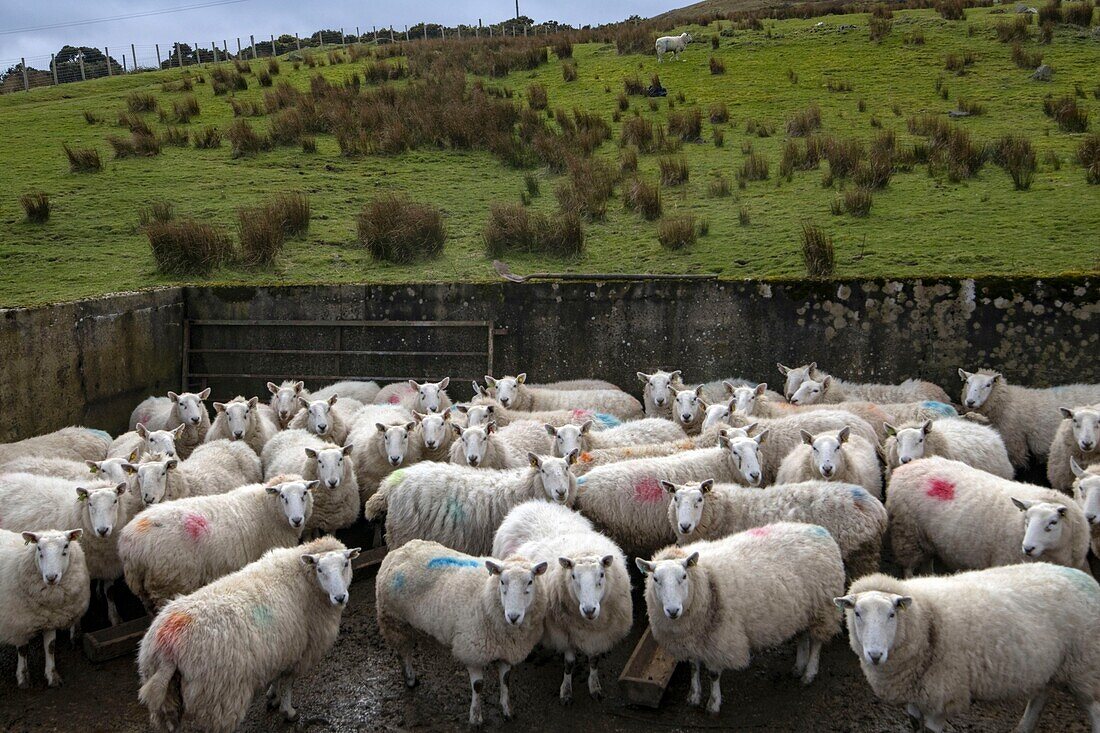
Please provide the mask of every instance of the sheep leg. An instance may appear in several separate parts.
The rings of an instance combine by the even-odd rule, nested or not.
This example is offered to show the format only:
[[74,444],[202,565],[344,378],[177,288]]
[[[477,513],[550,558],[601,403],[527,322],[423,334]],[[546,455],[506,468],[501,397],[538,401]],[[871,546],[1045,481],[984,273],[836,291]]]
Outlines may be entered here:
[[292,691],[294,676],[288,673],[281,676],[277,683],[281,688],[279,710],[288,722],[292,722],[296,720],[298,716],[298,711],[293,707],[292,700]]
[[946,725],[946,715],[942,712],[935,712],[925,715],[924,722],[926,728],[934,733],[942,733]]
[[598,666],[600,661],[600,655],[593,655],[589,657],[589,669],[588,684],[590,695],[597,700],[602,700],[603,696],[602,689],[600,682]]
[[1100,702],[1096,701],[1092,701],[1088,703],[1088,712],[1090,720],[1092,733],[1100,733]]
[[911,730],[915,733],[919,733],[923,727],[923,715],[918,707],[914,703],[909,703],[906,707],[907,714]]
[[559,694],[559,699],[562,704],[568,704],[572,699],[572,681],[575,662],[575,653],[571,650],[564,651],[564,675]]
[[483,686],[483,669],[479,667],[468,667],[468,671],[471,685],[471,701],[469,713],[469,724],[473,726],[480,726],[483,721],[481,698],[481,694]]
[[412,688],[416,686],[418,682],[416,674],[413,668],[411,654],[404,654],[402,658],[403,666],[403,672],[405,684],[408,688]]
[[510,701],[510,690],[509,686],[511,665],[503,661],[499,662],[500,703],[504,720],[511,720],[513,716]]
[[107,606],[108,619],[111,626],[118,626],[122,621],[121,617],[118,611],[116,602],[112,592],[115,582],[114,580],[103,581],[103,592]]
[[17,663],[16,674],[17,684],[20,689],[25,689],[29,687],[27,655],[28,651],[27,645],[16,647],[17,657]]
[[805,672],[809,650],[809,634],[807,633],[801,636],[797,642],[795,667],[793,673],[795,677],[802,677]]
[[822,647],[822,641],[813,637],[812,635],[807,634],[808,644],[809,648],[807,662],[804,673],[801,679],[802,685],[809,685],[815,679],[819,669],[820,655]]
[[688,703],[690,706],[697,707],[701,705],[701,662],[693,660],[691,663],[692,673]]
[[1045,687],[1029,699],[1023,716],[1016,728],[1016,733],[1033,733],[1049,696],[1049,690]]
[[81,621],[78,619],[69,627],[70,644],[72,648],[77,648],[79,640],[82,635]]
[[709,668],[707,669],[711,684],[710,695],[707,707],[707,712],[712,715],[717,715],[720,710],[722,700],[720,684],[720,679],[722,670],[714,670]]
[[55,653],[56,629],[48,629],[43,632],[43,646],[45,654],[45,676],[50,687],[57,687],[61,686],[63,682],[56,670]]

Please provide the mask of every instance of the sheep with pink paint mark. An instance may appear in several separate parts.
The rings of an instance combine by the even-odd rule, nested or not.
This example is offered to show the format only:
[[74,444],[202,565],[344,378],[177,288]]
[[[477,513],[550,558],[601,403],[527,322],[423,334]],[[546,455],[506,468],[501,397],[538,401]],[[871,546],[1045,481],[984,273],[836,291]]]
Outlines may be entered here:
[[211,425],[209,414],[204,403],[210,394],[211,389],[207,388],[197,393],[182,393],[168,392],[166,397],[152,396],[141,402],[132,412],[128,430],[135,431],[138,424],[144,424],[149,430],[173,430],[180,425],[185,425],[184,433],[176,439],[177,452],[181,458],[187,458],[195,448],[203,443]]
[[312,538],[347,527],[355,523],[361,513],[358,485],[351,456],[354,445],[341,446],[332,444],[305,430],[291,429],[278,433],[265,447],[261,458],[265,482],[283,475],[297,475],[308,481],[317,480],[318,484],[313,491],[313,509],[305,528],[304,537]]
[[225,494],[185,498],[149,507],[125,526],[120,534],[118,548],[127,584],[149,610],[156,610],[176,595],[189,593],[258,559],[271,548],[297,546],[312,512],[313,493],[318,481],[306,481],[298,477],[280,477],[279,481],[241,487]]
[[299,404],[301,408],[287,426],[288,429],[303,429],[325,440],[341,445],[347,442],[350,430],[358,414],[363,409],[363,404],[356,400],[333,394],[325,399],[299,397]]
[[887,491],[886,507],[890,517],[890,533],[894,556],[907,577],[927,568],[934,558],[952,570],[968,570],[1037,561],[1084,569],[1090,534],[1084,514],[1073,498],[1047,488],[1010,481],[959,462],[938,457],[914,460],[894,470]]
[[110,435],[100,431],[79,427],[66,427],[54,432],[10,443],[0,444],[0,466],[18,459],[31,457],[64,458],[75,460],[103,460],[111,441]]
[[859,485],[878,499],[882,499],[882,471],[878,457],[878,447],[860,436],[852,434],[849,425],[838,430],[826,431],[814,434],[804,430],[800,432],[804,443],[792,450],[783,460],[776,475],[776,484],[790,484],[817,480],[841,482]]
[[414,380],[387,385],[380,390],[373,401],[376,404],[399,407],[411,412],[431,413],[444,412],[453,405],[445,390],[449,384],[449,376],[436,383],[429,382],[419,383]]
[[844,590],[844,570],[840,550],[826,529],[818,525],[782,522],[754,528],[719,540],[665,548],[648,560],[636,557],[636,565],[646,577],[645,598],[652,636],[666,653],[693,666],[688,705],[702,705],[701,670],[705,667],[711,683],[707,711],[717,715],[721,706],[720,676],[726,670],[747,670],[753,655],[781,644],[792,637],[799,636],[794,672],[806,686],[812,682],[818,671],[821,647],[838,633],[840,615],[832,600]]

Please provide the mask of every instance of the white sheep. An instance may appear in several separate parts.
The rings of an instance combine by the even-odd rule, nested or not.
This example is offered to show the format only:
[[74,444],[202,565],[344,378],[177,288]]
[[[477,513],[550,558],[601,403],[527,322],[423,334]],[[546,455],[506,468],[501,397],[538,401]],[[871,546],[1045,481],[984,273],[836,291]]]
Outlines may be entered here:
[[573,670],[578,652],[588,658],[588,689],[593,698],[602,699],[602,690],[598,673],[599,660],[630,633],[633,612],[630,581],[625,556],[614,542],[594,530],[590,521],[566,507],[541,501],[531,501],[514,507],[495,534],[492,555],[499,558],[517,556],[550,562],[544,583],[548,598],[542,646],[564,654],[565,672],[558,696],[562,703],[571,702]]
[[1094,555],[1100,557],[1100,462],[1094,463],[1084,469],[1072,457],[1069,461],[1072,473],[1075,477],[1072,487],[1072,493],[1075,500],[1081,508],[1089,525],[1090,531],[1090,546]]
[[521,411],[536,411],[585,409],[612,415],[621,421],[643,417],[642,405],[636,398],[620,390],[567,390],[541,389],[527,385],[525,372],[515,376],[508,376],[498,379],[485,375],[485,382],[498,401],[506,408]]
[[284,482],[244,486],[225,494],[185,498],[149,507],[124,527],[119,537],[118,548],[127,584],[149,610],[156,610],[176,595],[189,593],[258,559],[271,548],[297,546],[311,513],[313,501],[312,491],[319,482],[291,479]]
[[576,460],[575,453],[566,458],[540,457],[530,453],[527,467],[505,470],[477,469],[452,464],[422,463],[391,474],[365,505],[365,517],[373,522],[385,514],[385,539],[388,547],[393,550],[414,539],[426,539],[440,542],[461,552],[488,554],[492,548],[493,535],[511,509],[518,504],[534,499],[572,506],[577,498],[577,479],[569,470]]
[[92,479],[107,481],[113,486],[123,482],[132,488],[133,478],[127,468],[129,461],[122,458],[108,458],[101,461],[78,461],[69,459],[57,458],[28,457],[9,462],[0,468],[0,473],[28,473],[40,476],[50,476],[80,482],[85,482]]
[[326,400],[335,393],[349,399],[353,399],[365,405],[374,403],[381,388],[375,381],[342,381],[331,384],[312,392],[310,396],[315,400]]
[[172,430],[181,424],[185,426],[184,434],[176,440],[177,451],[181,458],[186,458],[198,445],[202,444],[211,425],[209,414],[203,402],[210,396],[210,389],[207,388],[198,393],[182,393],[168,392],[167,397],[149,397],[138,405],[130,415],[129,430],[135,430],[138,424],[143,424],[151,430]]
[[846,426],[838,431],[826,431],[815,434],[802,430],[803,444],[792,450],[783,460],[776,475],[775,483],[788,484],[814,480],[833,481],[858,485],[880,500],[882,499],[882,470],[879,463],[877,447],[860,436],[851,434],[850,428]]
[[671,455],[701,448],[712,448],[718,446],[718,434],[722,429],[729,435],[739,437],[747,437],[750,431],[743,428],[732,428],[723,424],[714,427],[696,436],[687,437],[677,441],[670,441],[587,451],[580,454],[575,472],[579,477],[600,466],[643,458],[651,458]]
[[243,723],[256,689],[267,686],[269,705],[277,704],[286,720],[298,718],[291,699],[294,680],[310,670],[328,653],[338,635],[342,613],[348,602],[352,573],[351,562],[359,553],[359,548],[349,549],[331,536],[307,544],[269,551],[258,560],[186,596],[170,601],[144,634],[138,655],[139,699],[149,710],[151,725],[158,730],[201,730],[213,733],[231,733]]
[[668,442],[682,440],[687,437],[682,427],[671,420],[660,418],[644,418],[623,423],[618,426],[599,431],[593,431],[594,422],[590,419],[579,426],[569,425],[558,427],[547,424],[543,427],[552,439],[552,454],[558,456],[566,455],[575,450],[582,453],[601,449]]
[[1072,487],[1074,475],[1071,469],[1071,460],[1085,466],[1095,461],[1100,461],[1100,403],[1096,405],[1072,408],[1061,408],[1063,419],[1056,432],[1049,449],[1047,463],[1047,476],[1051,487],[1059,491],[1068,492]]
[[619,425],[621,421],[615,416],[588,409],[567,409],[527,411],[507,408],[478,383],[473,382],[474,398],[468,405],[460,405],[455,408],[467,416],[467,424],[471,426],[481,425],[491,420],[497,423],[498,427],[506,427],[518,420],[527,420],[551,424],[557,427],[569,424],[582,424],[589,419],[594,420],[596,429],[602,429]]
[[1093,732],[1100,731],[1100,590],[1092,576],[1074,569],[1039,563],[995,568],[947,576],[900,580],[884,575],[871,575],[854,583],[847,596],[835,599],[846,615],[851,648],[859,658],[863,673],[877,697],[890,704],[905,705],[913,730],[943,731],[949,717],[967,711],[974,701],[1029,700],[1016,731],[1033,733],[1052,685],[1069,687],[1088,714]]
[[411,412],[431,413],[446,411],[453,405],[445,390],[449,384],[449,376],[436,383],[427,382],[419,383],[414,380],[392,384],[383,387],[373,400],[375,404],[387,404],[392,406],[401,407]]
[[819,369],[816,362],[800,367],[793,368],[778,364],[779,371],[786,377],[784,395],[789,401],[805,380],[810,379],[823,383],[829,377],[829,392],[823,399],[830,402],[861,401],[880,403],[894,403],[932,401],[950,404],[951,400],[942,388],[930,382],[912,379],[908,379],[896,385],[848,382],[832,376]]
[[493,662],[499,663],[500,703],[504,719],[512,718],[509,689],[510,669],[524,660],[542,636],[547,603],[546,591],[539,577],[547,571],[548,562],[533,563],[521,558],[498,560],[466,555],[434,542],[412,541],[386,554],[375,582],[377,618],[380,632],[388,645],[400,656],[406,685],[412,688],[416,683],[411,654],[418,636],[426,635],[445,647],[468,670],[471,686],[470,725],[482,724],[481,694],[485,668]]
[[45,676],[50,687],[59,687],[63,678],[56,672],[55,653],[56,630],[74,626],[86,612],[90,598],[90,584],[82,550],[77,542],[83,530],[72,529],[16,533],[0,530],[0,645],[14,645],[17,653],[16,680],[20,689],[29,687],[27,655],[29,642],[36,634],[42,633],[45,656]]
[[608,381],[596,379],[573,379],[544,383],[533,383],[529,385],[534,388],[564,391],[591,390],[621,390],[618,386]]
[[134,463],[145,453],[158,452],[170,456],[176,456],[176,440],[182,437],[185,428],[182,424],[171,430],[150,430],[140,423],[135,430],[123,434],[114,439],[108,449],[106,459],[121,458]]
[[[493,422],[482,426],[464,428],[452,422],[451,428],[456,437],[450,449],[450,463],[485,469],[506,469],[523,467],[527,462],[526,453],[500,437]],[[548,441],[544,430],[542,436],[544,441]],[[509,429],[515,428],[518,424],[513,424]]]
[[839,548],[826,529],[817,525],[783,522],[758,527],[715,541],[666,548],[654,555],[652,561],[636,558],[637,567],[646,575],[645,596],[649,622],[655,642],[678,661],[691,661],[693,674],[688,702],[693,706],[701,705],[701,668],[705,666],[711,682],[707,711],[717,715],[721,706],[720,676],[725,669],[746,670],[753,655],[801,634],[794,669],[804,685],[812,682],[818,670],[821,647],[839,632],[839,615],[832,601],[844,588],[844,570]]
[[275,416],[279,429],[286,429],[293,418],[302,407],[298,398],[308,398],[310,394],[302,381],[288,380],[279,385],[269,381],[266,386],[271,394],[269,405]]
[[961,402],[965,409],[984,415],[1001,434],[1014,467],[1018,469],[1027,468],[1029,455],[1045,461],[1063,417],[1059,408],[1065,404],[1088,405],[1100,402],[1100,385],[1076,384],[1043,389],[1027,388],[1009,384],[999,372],[984,370],[974,373],[959,369],[959,374],[964,383]]
[[[569,451],[562,453],[555,450],[554,432],[558,429],[548,423],[543,423],[533,420],[515,420],[496,432],[497,438],[507,444],[514,451],[518,452],[522,455],[531,452],[541,455],[567,455]],[[574,430],[577,426],[569,425]]]
[[693,39],[690,33],[686,32],[676,36],[663,36],[658,38],[655,43],[655,47],[657,58],[659,63],[663,61],[663,57],[665,53],[672,52],[676,60],[682,60],[681,55],[688,45]]
[[380,482],[387,476],[402,466],[408,466],[420,461],[422,441],[409,439],[416,425],[409,413],[402,408],[393,408],[389,406],[367,406],[360,411],[346,441],[354,446],[351,456],[359,488],[360,500],[364,502],[377,491]]
[[203,441],[209,443],[218,440],[243,441],[259,456],[268,440],[279,432],[279,427],[263,410],[259,409],[259,397],[246,398],[238,396],[228,403],[214,402],[216,417]]
[[676,391],[685,387],[681,381],[682,373],[680,369],[669,372],[658,370],[650,374],[640,371],[636,373],[639,380],[645,385],[643,389],[643,403],[645,415],[649,417],[672,418],[672,402]]
[[10,443],[0,445],[0,466],[20,458],[31,457],[64,458],[75,460],[103,460],[106,456],[106,452],[112,440],[110,435],[102,431],[79,427],[66,427],[55,432]]
[[1014,471],[1003,440],[999,433],[991,427],[963,418],[946,418],[935,421],[911,422],[899,425],[886,424],[887,437],[884,447],[888,472],[898,466],[923,457],[938,456],[962,462],[1006,479],[1013,479]]
[[1073,498],[1047,488],[1009,481],[956,461],[931,456],[895,468],[888,488],[886,505],[890,518],[890,536],[895,559],[908,577],[935,558],[953,570],[968,570],[1033,561],[1041,561],[1077,568],[1083,568],[1089,545],[1089,528],[1082,511]]
[[425,413],[414,412],[413,416],[416,423],[422,445],[421,460],[445,462],[449,460],[451,447],[456,436],[451,428],[453,416],[456,411],[452,409],[437,413]]
[[354,524],[360,514],[360,498],[351,455],[353,445],[340,446],[329,443],[305,430],[290,429],[278,433],[265,447],[261,458],[265,481],[271,481],[278,476],[297,475],[308,481],[315,480],[319,482],[313,493],[313,510],[303,533],[307,538],[336,531]]
[[860,486],[834,482],[812,481],[790,484],[778,484],[762,491],[731,484],[717,484],[709,480],[676,485],[663,480],[662,487],[672,496],[668,508],[668,521],[680,545],[706,540],[712,540],[776,521],[795,521],[824,526],[837,542],[850,578],[858,578],[879,569],[882,540],[887,528],[888,516],[884,505]]
[[140,508],[185,497],[221,494],[244,485],[261,482],[263,473],[259,456],[243,441],[218,440],[201,445],[186,459],[170,458],[160,453],[146,454],[136,466],[131,464],[123,467],[134,476],[132,496]]
[[703,397],[703,387],[701,386],[679,390],[674,394],[672,407],[673,419],[688,435],[698,435],[702,429],[708,406]]
[[288,424],[288,429],[305,429],[317,436],[342,446],[347,441],[350,430],[363,406],[359,401],[333,394],[324,400],[299,398],[300,409]]

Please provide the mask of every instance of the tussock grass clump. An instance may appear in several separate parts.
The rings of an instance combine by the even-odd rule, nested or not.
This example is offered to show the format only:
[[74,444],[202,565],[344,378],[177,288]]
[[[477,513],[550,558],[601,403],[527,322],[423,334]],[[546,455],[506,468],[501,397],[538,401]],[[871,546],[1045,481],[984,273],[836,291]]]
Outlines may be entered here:
[[709,180],[708,187],[708,193],[711,198],[724,198],[730,196],[732,192],[730,179],[723,175],[716,175]]
[[227,67],[219,66],[214,69],[211,73],[213,94],[218,95],[224,95],[231,91],[245,91],[248,87],[248,83],[244,76],[239,72]]
[[754,118],[750,118],[745,121],[745,129],[747,134],[751,135],[755,135],[761,138],[766,138],[774,134],[775,129],[774,125]]
[[694,142],[701,139],[702,113],[697,107],[685,110],[670,113],[668,117],[668,135],[686,142]]
[[1046,115],[1054,119],[1061,131],[1074,133],[1087,131],[1088,125],[1088,112],[1086,108],[1079,106],[1074,96],[1067,95],[1059,98],[1049,96],[1044,99],[1043,108]]
[[96,113],[89,110],[83,110],[83,117],[87,124],[92,125],[97,125],[103,123],[103,118]]
[[148,206],[139,210],[138,215],[139,227],[144,228],[155,222],[167,222],[172,220],[174,216],[174,206],[171,202],[164,200],[154,202]]
[[98,172],[102,170],[102,161],[98,150],[94,148],[72,148],[67,144],[63,144],[63,149],[69,162],[71,172],[78,173],[85,173]]
[[267,72],[272,76],[281,74],[281,68],[280,63],[276,57],[270,57],[267,62]]
[[819,226],[805,221],[802,226],[801,242],[803,259],[808,275],[813,278],[829,278],[835,273],[835,254],[832,240]]
[[646,93],[646,89],[642,80],[636,75],[623,78],[624,91],[627,95],[634,96],[644,96]]
[[919,29],[915,29],[904,36],[903,40],[903,44],[907,46],[923,46],[926,42],[925,36],[923,30]]
[[766,180],[769,176],[769,165],[766,157],[760,153],[750,153],[743,162],[738,174],[739,182]]
[[163,82],[161,86],[161,90],[166,93],[175,92],[189,92],[193,90],[193,83],[190,76],[185,76],[178,81],[172,82]]
[[606,214],[606,205],[613,192],[616,176],[610,165],[599,158],[573,158],[568,163],[568,178],[557,187],[555,194],[563,212],[575,213],[591,221],[602,220]]
[[745,227],[749,226],[751,223],[751,215],[749,209],[745,206],[741,206],[738,212],[738,221],[740,226]]
[[235,117],[258,117],[264,115],[264,109],[260,104],[253,100],[247,99],[239,99],[235,97],[229,100],[232,109]]
[[528,86],[526,94],[529,107],[535,110],[543,110],[547,108],[548,104],[548,96],[546,88],[542,85],[538,83],[534,83]]
[[1037,21],[1041,25],[1048,23],[1056,24],[1061,22],[1061,0],[1051,0],[1046,4],[1038,7]]
[[621,23],[614,34],[613,40],[617,54],[622,55],[638,53],[650,53],[654,48],[656,37],[644,24]]
[[369,84],[379,84],[388,81],[395,81],[403,78],[408,75],[408,67],[399,63],[390,63],[385,61],[367,62],[363,67],[363,73],[365,82]]
[[251,64],[246,61],[236,60],[234,62],[234,68],[237,73],[246,75],[252,73],[252,69]]
[[873,192],[868,188],[858,186],[844,192],[844,208],[851,215],[857,217],[865,217],[869,215],[873,202]]
[[123,111],[118,115],[118,125],[127,129],[132,133],[149,135],[153,134],[153,130],[145,120],[139,114]]
[[1037,155],[1029,140],[1025,137],[1014,135],[1008,135],[1001,138],[993,147],[993,160],[1008,172],[1012,179],[1016,190],[1029,190],[1037,167]]
[[262,70],[258,73],[257,78],[259,82],[262,87],[271,87],[273,83],[271,75],[266,70]]
[[200,112],[200,106],[196,98],[192,95],[188,95],[178,100],[173,101],[172,110],[170,114],[163,109],[158,109],[158,113],[162,122],[173,121],[182,124],[186,124],[190,123],[192,117],[197,116]]
[[298,145],[304,132],[304,125],[299,108],[291,107],[279,111],[271,115],[269,126],[269,134],[272,141],[278,145]]
[[654,128],[651,121],[640,116],[630,117],[622,123],[621,144],[625,146],[634,146],[639,152],[651,153],[655,151],[654,138]]
[[1076,152],[1077,160],[1085,168],[1087,183],[1095,185],[1100,183],[1100,133],[1091,133],[1083,138]]
[[850,81],[844,80],[834,80],[830,79],[827,83],[826,87],[829,92],[840,93],[845,93],[853,91],[854,88]]
[[358,240],[376,260],[400,264],[406,264],[422,259],[436,256],[442,251],[447,235],[441,211],[433,205],[415,202],[403,195],[390,193],[374,199],[365,205],[357,219]]
[[715,75],[721,75],[726,73],[726,68],[724,62],[717,58],[712,56],[709,61],[710,74]]
[[724,147],[724,132],[722,128],[718,126],[712,126],[712,137],[714,145],[719,148]]
[[157,105],[155,97],[152,94],[139,92],[133,92],[127,96],[126,101],[128,110],[133,113],[140,113],[151,112],[155,110]]
[[232,146],[232,157],[237,158],[272,149],[273,141],[269,136],[259,134],[245,119],[235,119],[226,130],[225,136]]
[[954,20],[965,20],[965,8],[963,0],[942,0],[934,5],[937,11],[945,20],[953,21]]
[[697,238],[695,217],[691,213],[677,216],[665,218],[660,221],[657,228],[657,235],[659,243],[666,249],[675,251],[683,249],[695,243]]
[[[945,57],[945,69],[961,76],[965,74],[968,67],[974,64],[977,59],[976,55],[971,51],[967,51],[962,53],[948,53]],[[942,88],[936,90],[940,92]]]
[[271,200],[269,206],[279,215],[283,229],[289,236],[300,236],[308,231],[311,217],[311,209],[308,195],[303,192],[285,192],[276,194]]
[[233,245],[230,235],[222,228],[192,220],[171,220],[167,221],[151,221],[144,229],[150,243],[157,270],[164,274],[184,275],[208,274],[213,268],[233,258]]
[[578,67],[576,61],[569,60],[562,63],[562,74],[564,82],[575,82],[578,78]]
[[211,149],[220,147],[221,143],[221,134],[217,127],[211,125],[206,127],[200,132],[196,132],[192,138],[192,143],[196,149]]
[[821,127],[821,111],[819,106],[815,103],[810,105],[806,108],[795,113],[787,119],[786,126],[787,134],[793,137],[804,137]]
[[268,265],[273,262],[282,249],[285,242],[285,232],[281,213],[272,204],[255,207],[243,207],[238,210],[238,236],[241,262],[248,266]]
[[109,136],[108,141],[113,149],[116,158],[145,157],[159,155],[161,151],[161,143],[155,134],[134,133],[128,138]]
[[663,210],[661,196],[660,185],[648,183],[640,178],[634,178],[624,186],[623,195],[624,204],[627,209],[641,214],[646,221],[653,221],[660,218]]
[[1008,43],[1016,41],[1027,41],[1030,37],[1029,25],[1031,24],[1032,19],[1030,14],[1025,14],[1010,20],[1001,20],[997,22],[994,29],[997,40],[1003,43]]
[[1039,51],[1032,52],[1025,49],[1023,45],[1018,41],[1012,43],[1012,58],[1017,67],[1027,69],[1034,69],[1041,65],[1043,60],[1043,54]]
[[623,112],[628,111],[630,104],[629,98],[624,92],[620,92],[617,98],[617,105],[618,111]]
[[20,204],[24,210],[27,221],[33,223],[44,223],[49,219],[52,208],[48,193],[38,191],[24,194],[20,197]]
[[498,204],[491,205],[489,220],[483,233],[483,237],[488,255],[498,257],[511,252],[537,253],[555,257],[574,257],[582,253],[584,246],[583,226],[578,215],[567,212],[558,212],[552,219],[543,214],[531,211],[519,204]]
[[1093,10],[1093,3],[1089,0],[1083,2],[1065,3],[1061,9],[1061,15],[1063,23],[1084,27],[1088,27],[1092,24]]
[[725,102],[718,102],[711,105],[709,109],[709,119],[712,124],[720,124],[727,123],[730,118],[728,107]]
[[317,152],[317,147],[316,138],[312,136],[302,136],[301,143],[302,152],[308,154],[313,154]]
[[985,114],[985,107],[980,103],[967,99],[961,98],[957,100],[956,109],[970,116],[979,116]]
[[531,199],[541,195],[541,186],[538,177],[532,173],[526,173],[524,176],[524,190]]
[[573,45],[570,39],[566,35],[561,35],[554,39],[551,45],[552,50],[559,60],[571,59],[573,56]]
[[829,172],[828,181],[830,185],[833,179],[847,179],[855,173],[866,154],[863,143],[857,139],[849,138],[830,138],[824,145],[823,154],[829,165]]
[[620,159],[620,172],[624,174],[638,171],[638,152],[636,147],[629,146],[623,149]]
[[868,189],[882,189],[888,186],[895,168],[895,157],[897,152],[896,137],[893,131],[885,131],[878,134],[871,145],[868,158],[859,162],[852,176],[853,180],[857,187]]
[[690,173],[688,162],[683,156],[673,157],[661,157],[658,162],[660,174],[661,185],[672,186],[682,185],[688,181]]
[[167,126],[160,137],[160,144],[178,147],[187,147],[190,142],[190,135],[188,131],[174,126]]
[[893,25],[893,21],[888,18],[876,17],[872,16],[869,20],[869,35],[872,42],[880,43],[891,33]]

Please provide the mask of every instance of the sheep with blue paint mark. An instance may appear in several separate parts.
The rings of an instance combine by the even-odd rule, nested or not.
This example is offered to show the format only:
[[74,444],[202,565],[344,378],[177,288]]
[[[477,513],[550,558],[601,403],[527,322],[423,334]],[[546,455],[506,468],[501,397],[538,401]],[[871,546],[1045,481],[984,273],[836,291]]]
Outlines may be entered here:
[[860,579],[835,603],[845,611],[851,649],[859,657],[862,670],[875,695],[888,704],[905,705],[913,730],[943,731],[949,718],[967,711],[973,702],[1028,700],[1024,714],[1015,731],[1033,733],[1053,685],[1070,689],[1087,713],[1094,733],[1100,732],[1100,587],[1088,573],[1038,562],[944,576],[901,580],[881,574]]
[[992,428],[965,418],[946,418],[937,420],[912,421],[897,425],[886,424],[887,439],[884,444],[884,450],[888,474],[899,466],[924,457],[938,456],[958,461],[1003,478],[1013,479],[1014,471],[1001,435]]
[[1074,480],[1074,473],[1071,469],[1071,462],[1075,461],[1083,467],[1100,460],[1100,404],[1072,408],[1060,407],[1063,419],[1056,432],[1049,450],[1047,464],[1047,477],[1052,488],[1068,492],[1072,487]]
[[840,550],[826,529],[818,525],[782,522],[754,528],[719,540],[665,548],[654,555],[651,561],[636,557],[636,565],[646,577],[645,592],[648,619],[653,636],[662,649],[679,661],[690,661],[693,673],[688,703],[696,707],[702,703],[701,670],[705,666],[711,682],[707,711],[717,715],[721,706],[720,676],[724,670],[747,670],[753,656],[799,635],[795,671],[805,685],[817,676],[821,647],[838,633],[840,616],[832,600],[844,589],[844,571]]
[[78,427],[66,427],[54,432],[10,443],[0,444],[0,466],[21,458],[35,457],[60,458],[75,460],[92,460],[97,461],[105,459],[108,448],[112,441],[111,436],[101,431]]
[[631,585],[624,554],[613,541],[596,531],[589,520],[564,506],[540,501],[531,501],[514,507],[495,534],[492,555],[499,558],[517,556],[550,562],[545,582],[548,597],[542,646],[564,655],[565,671],[558,697],[563,704],[571,701],[573,670],[578,653],[588,659],[588,690],[595,699],[603,698],[598,669],[599,661],[630,632],[632,617]]
[[704,481],[676,484],[662,480],[661,485],[670,496],[667,513],[668,521],[680,545],[720,538],[758,526],[779,521],[794,521],[820,525],[827,529],[839,546],[849,577],[854,579],[879,569],[882,541],[888,527],[888,516],[883,503],[856,484],[820,481],[773,485],[762,491],[733,484],[717,484],[708,478]]
[[878,446],[857,435],[853,435],[848,425],[838,430],[825,431],[814,434],[802,429],[801,434],[803,443],[789,452],[780,465],[775,481],[779,484],[790,484],[818,480],[839,482],[859,485],[881,501],[882,497],[883,480],[878,455]]
[[310,543],[268,551],[254,562],[187,595],[171,600],[154,619],[142,640],[137,660],[140,679],[139,699],[148,709],[154,730],[201,730],[210,733],[231,733],[242,724],[256,690],[266,687],[269,708],[278,706],[284,718],[291,722],[299,717],[291,699],[294,680],[313,669],[332,647],[338,635],[342,613],[347,604],[352,576],[351,562],[359,553],[359,548],[349,549],[333,537],[324,537]]
[[463,554],[436,542],[413,540],[386,554],[375,581],[378,627],[387,644],[400,656],[406,685],[413,688],[417,681],[411,659],[417,636],[426,635],[449,651],[468,670],[471,686],[470,725],[479,726],[483,721],[481,698],[485,668],[495,662],[499,665],[501,711],[506,720],[512,717],[509,684],[511,669],[525,660],[544,633],[544,620],[547,608],[547,590],[541,577],[549,567],[547,561],[535,562],[517,556],[500,560]]
[[518,411],[537,411],[587,409],[599,413],[609,414],[621,420],[629,420],[643,417],[642,405],[632,396],[620,390],[564,390],[539,388],[526,384],[526,373],[515,376],[507,376],[497,379],[486,374],[485,381],[491,394],[506,408]]
[[281,432],[268,442],[261,457],[265,481],[270,481],[279,476],[296,475],[308,481],[319,481],[313,492],[313,510],[306,524],[304,536],[311,538],[347,527],[355,523],[361,513],[358,485],[351,456],[354,445],[341,446],[332,444],[305,430],[291,429]]
[[[507,469],[523,467],[527,462],[526,456],[529,451],[514,445],[503,437],[494,423],[471,427],[465,427],[452,423],[451,428],[456,437],[450,449],[450,463],[485,469]],[[523,423],[515,423],[507,429],[522,427]],[[543,431],[543,441],[547,442]]]
[[313,396],[299,398],[300,409],[289,423],[287,429],[303,429],[323,439],[339,445],[345,444],[352,425],[364,404],[354,399],[341,397],[335,393],[327,398],[319,400]]
[[187,458],[195,448],[202,444],[211,426],[209,414],[204,403],[212,391],[208,388],[197,393],[182,393],[168,392],[166,397],[151,396],[143,401],[132,411],[129,423],[129,430],[136,430],[137,424],[144,424],[149,430],[173,430],[180,425],[185,425],[184,433],[176,439],[177,454],[182,458]]
[[890,533],[893,555],[907,577],[927,568],[934,558],[951,570],[969,570],[1037,561],[1084,569],[1090,539],[1089,527],[1082,510],[1072,497],[1048,488],[1010,481],[962,463],[939,457],[917,459],[894,470],[887,491],[886,507],[890,518]]
[[372,521],[385,517],[385,538],[388,547],[393,550],[415,539],[433,540],[465,553],[487,554],[492,550],[493,535],[511,509],[529,500],[549,501],[572,507],[578,495],[577,480],[570,470],[577,460],[574,452],[564,459],[528,454],[528,466],[507,470],[479,469],[451,464],[421,463],[391,475],[365,505],[365,517]]
[[[927,400],[950,404],[951,400],[946,392],[940,387],[930,382],[913,379],[908,379],[898,384],[857,383],[839,379],[819,369],[816,362],[798,367],[788,367],[780,363],[776,366],[785,378],[784,395],[789,401],[807,379],[826,385],[827,394],[820,394],[818,401],[834,402],[863,401],[883,404],[909,402],[918,402]],[[809,402],[816,401],[810,397]]]

